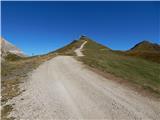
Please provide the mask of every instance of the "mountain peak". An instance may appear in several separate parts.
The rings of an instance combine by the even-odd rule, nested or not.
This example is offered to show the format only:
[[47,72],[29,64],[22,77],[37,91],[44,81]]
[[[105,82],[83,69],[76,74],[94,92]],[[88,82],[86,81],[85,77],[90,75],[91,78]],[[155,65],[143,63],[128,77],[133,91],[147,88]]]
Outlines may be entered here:
[[2,56],[5,56],[9,53],[14,54],[20,56],[25,56],[23,52],[14,45],[6,40],[5,40],[2,36],[0,40],[1,44],[1,52]]
[[147,43],[152,44],[152,43],[147,40],[142,40],[144,41],[140,42],[142,44],[146,43],[149,44]]
[[81,35],[79,39],[80,40],[93,40],[88,37],[89,36],[83,35]]
[[160,45],[153,43],[150,42],[146,40],[143,40],[143,41],[137,44],[128,51],[138,51],[136,52],[140,51],[144,51],[155,52],[160,52]]

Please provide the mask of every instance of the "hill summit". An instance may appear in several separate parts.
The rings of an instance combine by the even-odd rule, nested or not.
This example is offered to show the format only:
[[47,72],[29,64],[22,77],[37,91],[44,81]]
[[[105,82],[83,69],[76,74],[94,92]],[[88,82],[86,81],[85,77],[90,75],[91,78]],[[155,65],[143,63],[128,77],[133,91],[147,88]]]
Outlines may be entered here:
[[132,48],[128,51],[135,51],[140,52],[145,51],[148,52],[146,51],[151,52],[160,52],[160,45],[153,43],[152,43],[148,41],[145,40],[137,44]]
[[152,43],[148,41],[143,41],[137,44],[132,48],[126,52],[126,54],[131,56],[140,57],[151,61],[160,63],[160,45],[158,44]]

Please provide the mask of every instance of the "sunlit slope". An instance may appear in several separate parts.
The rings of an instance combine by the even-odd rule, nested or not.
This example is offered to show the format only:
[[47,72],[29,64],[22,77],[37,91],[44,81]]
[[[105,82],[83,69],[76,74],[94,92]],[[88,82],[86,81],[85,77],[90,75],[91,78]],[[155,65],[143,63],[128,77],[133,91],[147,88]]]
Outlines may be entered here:
[[144,59],[149,60],[151,61],[160,63],[160,45],[152,43],[148,41],[143,41],[137,44],[132,48],[126,52],[126,54],[131,56],[140,57]]
[[105,72],[108,72],[120,77],[133,83],[135,83],[146,88],[151,90],[155,92],[159,92],[160,94],[160,78],[159,74],[160,70],[160,64],[148,61],[144,59],[138,58],[133,57],[124,55],[125,54],[118,53],[93,41],[89,39],[85,39],[88,41],[84,48],[83,52],[85,56],[82,58],[81,58],[83,62],[87,64],[92,67],[96,68]]

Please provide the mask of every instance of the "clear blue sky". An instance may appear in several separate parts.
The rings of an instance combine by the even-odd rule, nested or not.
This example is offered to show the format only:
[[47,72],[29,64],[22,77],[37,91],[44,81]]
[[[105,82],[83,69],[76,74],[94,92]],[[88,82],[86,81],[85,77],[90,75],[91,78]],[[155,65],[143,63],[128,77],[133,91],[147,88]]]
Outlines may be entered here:
[[94,40],[107,46],[113,49],[120,50],[126,50],[130,48],[137,43],[143,40],[148,40],[152,42],[160,43],[159,25],[160,15],[160,2],[2,2],[2,36],[7,40],[11,42],[24,51],[26,54],[31,55],[32,53],[37,54],[43,54],[61,47],[65,45],[75,39],[78,39],[81,34],[86,35]]

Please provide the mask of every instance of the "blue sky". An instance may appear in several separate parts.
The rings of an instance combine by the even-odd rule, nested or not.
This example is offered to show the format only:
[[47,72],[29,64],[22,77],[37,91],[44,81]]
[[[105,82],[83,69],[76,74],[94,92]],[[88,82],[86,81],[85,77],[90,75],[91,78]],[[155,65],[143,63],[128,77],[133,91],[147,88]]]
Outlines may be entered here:
[[31,55],[41,54],[49,52],[61,47],[67,44],[73,40],[78,39],[80,35],[86,35],[96,41],[116,50],[126,50],[130,48],[137,43],[143,40],[148,40],[156,43],[160,43],[160,36],[159,31],[160,27],[159,23],[160,17],[160,2],[72,2],[26,2],[2,2],[2,36],[7,40],[11,42],[24,51],[26,54]]

